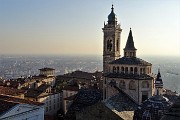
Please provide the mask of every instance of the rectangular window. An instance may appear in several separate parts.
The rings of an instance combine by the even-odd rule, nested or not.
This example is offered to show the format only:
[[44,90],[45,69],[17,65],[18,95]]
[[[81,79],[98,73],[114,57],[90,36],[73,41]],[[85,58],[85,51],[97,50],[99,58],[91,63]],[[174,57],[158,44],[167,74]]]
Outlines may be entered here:
[[48,112],[48,107],[46,107],[46,112]]
[[51,106],[49,106],[49,111],[51,111]]
[[54,111],[56,109],[56,105],[54,103]]

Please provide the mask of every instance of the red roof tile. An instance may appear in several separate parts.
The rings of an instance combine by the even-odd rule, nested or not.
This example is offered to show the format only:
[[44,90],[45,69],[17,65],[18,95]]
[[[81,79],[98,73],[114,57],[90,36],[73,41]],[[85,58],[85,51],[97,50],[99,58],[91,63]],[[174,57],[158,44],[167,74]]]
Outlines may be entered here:
[[36,105],[40,106],[45,104],[43,103],[37,102],[23,99],[10,96],[4,95],[0,95],[0,100],[1,100],[14,103],[19,104],[25,104]]
[[21,90],[13,88],[0,86],[0,94],[7,95],[15,96],[23,94],[25,94],[26,91],[25,90]]

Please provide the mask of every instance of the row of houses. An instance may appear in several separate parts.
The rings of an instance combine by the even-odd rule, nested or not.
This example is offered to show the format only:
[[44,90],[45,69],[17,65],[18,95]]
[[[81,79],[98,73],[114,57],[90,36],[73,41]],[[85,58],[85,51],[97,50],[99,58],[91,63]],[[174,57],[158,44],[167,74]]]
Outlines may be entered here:
[[[3,102],[4,107],[8,108],[1,110],[4,112],[0,112],[0,116],[4,119],[8,119],[13,118],[13,120],[15,120],[15,116],[17,116],[22,113],[23,114],[22,118],[33,120],[38,119],[38,120],[45,119],[49,120],[57,118],[57,116],[61,116],[67,112],[69,107],[73,102],[75,97],[81,88],[89,88],[102,89],[102,72],[89,73],[87,72],[77,71],[63,75],[55,76],[55,70],[51,68],[42,68],[44,69],[40,69],[39,68],[40,72],[38,76],[31,76],[26,78],[22,77],[16,79],[8,80],[0,80],[0,95],[4,96],[3,98],[7,97],[8,96],[9,97],[8,102],[12,102],[12,105],[11,103],[7,103],[7,100],[3,99],[0,100],[5,102]],[[9,112],[13,112],[19,104],[21,110],[18,110],[18,112],[14,112],[14,114],[10,114]],[[38,107],[39,112],[34,112],[37,114],[32,114],[33,109],[37,109]],[[61,85],[63,86],[59,89],[57,88]],[[65,83],[63,82],[67,83],[62,85],[61,83]],[[25,114],[23,109],[25,109]],[[31,116],[29,117],[24,117],[26,116]],[[21,101],[22,102],[17,102],[17,101]],[[11,107],[6,107],[9,106],[10,105]],[[21,106],[25,105],[24,107]]]

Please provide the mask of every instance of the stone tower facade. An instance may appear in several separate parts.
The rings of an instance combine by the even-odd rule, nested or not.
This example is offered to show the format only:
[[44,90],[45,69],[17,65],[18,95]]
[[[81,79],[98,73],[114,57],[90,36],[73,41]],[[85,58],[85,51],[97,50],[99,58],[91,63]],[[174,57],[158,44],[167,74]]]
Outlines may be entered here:
[[103,40],[104,38],[103,43],[103,71],[104,73],[108,71],[108,69],[107,64],[113,61],[114,60],[118,59],[120,56],[120,36],[122,29],[120,28],[120,24],[117,23],[117,18],[115,12],[114,14],[114,9],[112,4],[111,12],[108,16],[108,22],[106,25],[104,22],[104,28],[102,28],[104,35]]

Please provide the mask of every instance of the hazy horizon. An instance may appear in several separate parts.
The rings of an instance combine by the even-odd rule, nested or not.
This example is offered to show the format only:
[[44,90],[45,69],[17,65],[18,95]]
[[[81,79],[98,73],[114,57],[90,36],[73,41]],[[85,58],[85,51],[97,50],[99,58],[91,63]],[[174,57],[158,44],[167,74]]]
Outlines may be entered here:
[[[103,47],[103,33],[102,31],[103,25],[111,11],[112,0],[105,0],[92,1],[80,0],[76,1],[70,0],[37,0],[28,1],[24,0],[0,0],[0,27],[1,25],[0,34],[0,41],[1,43],[0,54],[14,55],[18,54],[20,55],[24,54],[31,55],[72,55],[102,55]],[[115,0],[113,2],[115,12],[122,29],[120,46],[121,56],[123,56],[123,49],[125,46],[130,27],[132,28],[132,33],[134,38],[135,46],[137,49],[137,56],[180,56],[180,0],[168,0],[164,1],[160,0],[153,0],[149,1],[139,0],[140,1],[123,0],[119,1]]]

